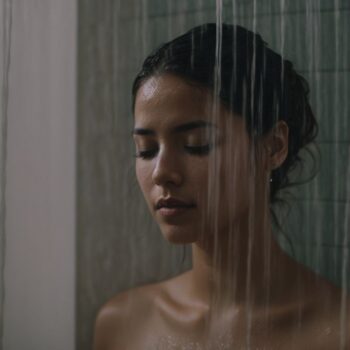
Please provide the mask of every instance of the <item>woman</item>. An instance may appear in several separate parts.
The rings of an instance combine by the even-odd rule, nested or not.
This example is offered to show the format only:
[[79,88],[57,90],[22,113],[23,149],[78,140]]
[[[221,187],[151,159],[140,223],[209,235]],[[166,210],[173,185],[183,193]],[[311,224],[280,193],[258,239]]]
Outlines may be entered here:
[[97,317],[94,342],[96,350],[161,349],[345,349],[349,342],[341,306],[341,291],[291,258],[281,250],[272,233],[272,220],[271,205],[275,203],[280,190],[290,185],[289,172],[300,162],[299,151],[313,141],[317,132],[317,125],[308,101],[308,90],[306,81],[294,71],[292,64],[267,47],[261,37],[239,26],[207,24],[195,28],[159,48],[146,59],[133,84],[135,129],[134,136],[137,154],[136,175],[147,204],[165,239],[176,244],[192,244],[193,268],[189,271],[169,280],[136,288],[118,295],[103,306]]

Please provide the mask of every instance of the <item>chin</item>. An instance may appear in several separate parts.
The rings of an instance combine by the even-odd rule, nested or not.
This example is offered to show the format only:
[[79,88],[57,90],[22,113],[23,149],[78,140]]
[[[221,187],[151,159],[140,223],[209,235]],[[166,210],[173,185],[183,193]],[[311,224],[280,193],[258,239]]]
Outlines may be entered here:
[[169,243],[182,245],[185,244],[189,244],[193,243],[197,241],[197,237],[191,233],[183,229],[179,228],[168,228],[164,229],[161,229],[162,234],[163,236]]

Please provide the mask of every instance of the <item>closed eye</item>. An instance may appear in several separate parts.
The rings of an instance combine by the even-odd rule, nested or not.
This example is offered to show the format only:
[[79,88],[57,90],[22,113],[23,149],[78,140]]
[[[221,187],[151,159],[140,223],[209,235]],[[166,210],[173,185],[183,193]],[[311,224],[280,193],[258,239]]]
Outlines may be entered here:
[[158,151],[158,149],[153,149],[151,150],[139,151],[135,156],[136,158],[147,159],[151,159],[155,156]]
[[[183,146],[186,151],[186,152],[192,155],[196,155],[203,156],[209,154],[212,148],[212,144],[206,144],[208,145],[198,146]],[[146,159],[152,159],[157,154],[158,150],[159,149],[153,149],[149,150],[139,151],[134,157],[148,160]]]

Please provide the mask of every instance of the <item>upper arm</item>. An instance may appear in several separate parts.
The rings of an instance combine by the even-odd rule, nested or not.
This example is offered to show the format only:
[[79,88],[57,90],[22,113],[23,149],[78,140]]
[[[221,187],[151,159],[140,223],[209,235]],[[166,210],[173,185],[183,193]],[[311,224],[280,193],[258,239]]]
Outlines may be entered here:
[[113,311],[108,304],[102,307],[99,311],[96,318],[95,322],[93,340],[93,350],[107,350],[111,348],[114,332],[115,334],[115,316],[113,315]]
[[111,299],[100,308],[95,320],[93,340],[93,350],[125,350],[125,343],[127,343],[126,334],[125,330],[127,329],[128,314],[130,310],[128,307],[129,292],[124,292],[119,294],[118,294]]
[[93,350],[124,350],[127,348],[132,348],[133,343],[142,332],[142,326],[148,320],[144,318],[149,314],[149,304],[148,299],[145,295],[142,288],[138,288],[118,294],[104,305],[100,309],[95,320],[93,343]]

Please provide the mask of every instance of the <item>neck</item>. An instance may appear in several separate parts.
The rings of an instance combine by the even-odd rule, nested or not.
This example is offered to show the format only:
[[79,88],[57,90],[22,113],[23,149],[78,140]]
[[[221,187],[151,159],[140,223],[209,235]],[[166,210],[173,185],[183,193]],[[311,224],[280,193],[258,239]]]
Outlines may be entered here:
[[289,260],[272,235],[270,221],[266,217],[257,219],[253,226],[247,219],[245,225],[235,225],[234,229],[218,232],[220,239],[213,239],[206,243],[197,242],[192,244],[192,252],[193,268],[191,272],[191,289],[205,302],[223,306],[234,303],[238,305],[247,303],[256,305],[270,303],[280,289],[277,285],[279,280],[283,280],[284,267]]

